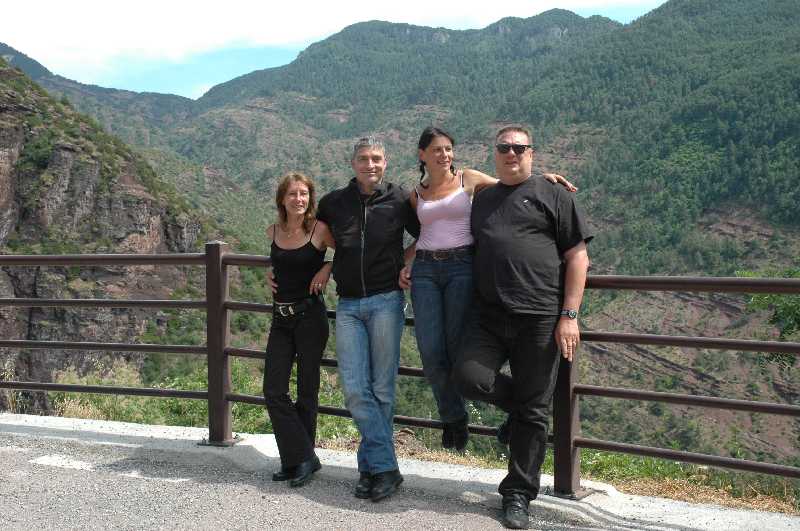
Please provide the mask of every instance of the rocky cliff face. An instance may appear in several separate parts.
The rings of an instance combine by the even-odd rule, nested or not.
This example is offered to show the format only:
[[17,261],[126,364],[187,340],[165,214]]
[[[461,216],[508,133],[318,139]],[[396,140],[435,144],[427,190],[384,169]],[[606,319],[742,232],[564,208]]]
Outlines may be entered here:
[[[69,105],[54,100],[17,70],[0,63],[0,252],[7,254],[120,253],[146,254],[194,251],[201,233],[201,225],[154,175],[147,165],[117,140],[102,132],[96,124],[74,111]],[[186,282],[183,272],[177,267],[138,266],[134,267],[0,267],[0,297],[45,298],[168,298],[173,288]],[[85,341],[135,342],[156,313],[150,310],[27,308],[0,307],[0,337],[15,339]],[[113,353],[50,350],[18,351],[0,348],[0,378],[28,381],[51,381],[54,372],[73,366],[78,372],[101,368],[112,359]],[[18,410],[48,412],[50,406],[42,393],[16,395]],[[10,395],[0,393],[0,409],[7,408]],[[137,361],[137,355],[125,354],[129,360]]]

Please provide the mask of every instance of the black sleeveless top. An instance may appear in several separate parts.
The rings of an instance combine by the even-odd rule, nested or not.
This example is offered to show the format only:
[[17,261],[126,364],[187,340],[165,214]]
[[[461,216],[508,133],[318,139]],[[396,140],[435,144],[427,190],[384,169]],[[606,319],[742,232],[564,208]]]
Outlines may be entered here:
[[296,249],[283,249],[276,245],[274,235],[271,247],[271,258],[276,282],[278,286],[277,291],[274,297],[275,301],[287,303],[299,301],[310,296],[309,287],[312,279],[322,266],[324,261],[325,251],[319,250],[312,244],[312,238],[316,223],[307,243]]

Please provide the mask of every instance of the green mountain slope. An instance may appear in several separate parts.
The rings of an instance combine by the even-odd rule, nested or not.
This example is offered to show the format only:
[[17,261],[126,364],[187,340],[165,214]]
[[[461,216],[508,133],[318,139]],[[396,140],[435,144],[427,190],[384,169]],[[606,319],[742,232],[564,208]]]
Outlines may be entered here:
[[19,68],[25,72],[30,78],[35,80],[53,75],[48,69],[38,62],[8,45],[0,42],[0,56],[7,64]]
[[[795,0],[673,0],[625,27],[600,17],[585,19],[558,9],[527,19],[504,19],[481,30],[457,31],[372,21],[358,24],[308,48],[291,65],[255,72],[217,86],[196,102],[87,87],[60,92],[111,130],[129,128],[125,135],[195,203],[206,208],[223,227],[232,227],[242,246],[255,250],[263,248],[263,227],[271,216],[275,179],[289,169],[313,174],[325,191],[349,179],[348,150],[355,136],[373,132],[384,137],[389,151],[389,177],[396,181],[416,180],[416,139],[423,126],[438,123],[456,135],[459,163],[491,171],[491,133],[506,122],[530,123],[536,135],[537,169],[564,171],[581,186],[580,197],[599,236],[590,247],[595,273],[732,275],[739,269],[776,270],[797,266],[800,252],[800,11]],[[792,403],[797,401],[798,368],[779,367],[760,355],[592,344],[583,364],[582,382]],[[621,440],[703,451],[724,445],[726,453],[795,462],[800,426],[789,418],[765,421],[751,416],[708,416],[705,411],[586,400],[586,433]],[[734,337],[779,337],[768,312],[749,313],[745,297],[590,293],[583,325],[591,329]],[[402,383],[400,413],[412,414],[431,405],[424,382]],[[404,350],[404,363],[419,364],[411,345]],[[488,424],[500,420],[494,412],[480,411]]]
[[[57,100],[21,72],[0,60],[0,247],[1,254],[146,253],[191,252],[211,236],[212,224],[197,210],[190,208],[174,187],[162,180],[141,156],[102,129],[93,119],[76,112],[68,102]],[[183,269],[170,266],[162,267],[0,267],[0,297],[73,299],[86,298],[169,298],[173,290],[190,282],[190,275]],[[158,312],[135,309],[101,309],[5,307],[0,314],[0,338],[76,341],[92,340],[135,343]],[[102,371],[113,365],[113,356],[99,352],[67,352],[56,349],[24,350],[0,348],[0,370],[3,379],[50,382],[58,371],[69,368],[80,372]],[[43,413],[53,411],[44,393],[0,393],[0,409],[8,409],[12,400],[19,411]],[[126,354],[124,359],[137,368],[143,365],[145,355]]]

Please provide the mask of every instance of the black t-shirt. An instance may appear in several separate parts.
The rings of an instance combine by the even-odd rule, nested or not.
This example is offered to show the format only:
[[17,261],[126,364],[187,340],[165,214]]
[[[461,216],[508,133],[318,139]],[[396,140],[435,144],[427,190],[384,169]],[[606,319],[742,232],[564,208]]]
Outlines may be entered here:
[[565,267],[563,253],[583,241],[588,243],[592,238],[583,213],[576,203],[574,195],[558,184],[551,183],[545,179],[532,177],[517,185],[509,186],[499,183],[480,192],[474,199],[471,215],[471,227],[475,242],[474,275],[477,292],[482,302],[501,307],[512,313],[547,315],[559,315],[563,299]]

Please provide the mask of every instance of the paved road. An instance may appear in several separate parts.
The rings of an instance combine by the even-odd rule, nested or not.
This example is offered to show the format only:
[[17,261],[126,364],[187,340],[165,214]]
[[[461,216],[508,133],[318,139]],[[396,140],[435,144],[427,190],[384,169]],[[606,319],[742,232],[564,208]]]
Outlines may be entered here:
[[[319,451],[324,468],[310,484],[298,490],[270,481],[271,472],[278,467],[277,452],[272,436],[247,436],[235,447],[224,449],[196,445],[206,430],[4,414],[0,414],[0,530],[60,529],[246,529],[267,528],[292,529],[499,529],[499,498],[494,490],[504,471],[471,469],[461,466],[405,460],[400,463],[406,479],[400,493],[378,504],[354,498],[351,493],[356,476],[354,456],[342,452]],[[543,495],[531,505],[531,524],[533,529],[800,529],[800,519],[781,515],[733,510],[623,495],[606,485],[589,484],[599,491],[578,503]]]

